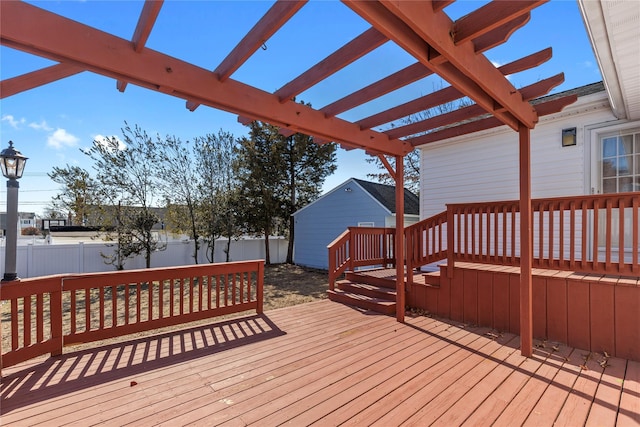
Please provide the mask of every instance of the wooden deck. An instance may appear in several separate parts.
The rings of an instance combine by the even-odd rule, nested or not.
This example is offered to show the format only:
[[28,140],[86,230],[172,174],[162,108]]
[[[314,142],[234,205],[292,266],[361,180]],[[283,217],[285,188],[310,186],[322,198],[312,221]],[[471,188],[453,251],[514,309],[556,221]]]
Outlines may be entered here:
[[2,425],[208,425],[341,425],[535,425],[565,425],[630,426],[640,424],[640,362],[612,358],[546,342],[538,342],[534,357],[526,360],[518,350],[518,336],[422,316],[407,317],[405,325],[397,323],[393,317],[363,312],[328,300],[268,312],[263,316],[252,316],[93,349],[67,353],[58,358],[38,359],[3,371],[1,397]]

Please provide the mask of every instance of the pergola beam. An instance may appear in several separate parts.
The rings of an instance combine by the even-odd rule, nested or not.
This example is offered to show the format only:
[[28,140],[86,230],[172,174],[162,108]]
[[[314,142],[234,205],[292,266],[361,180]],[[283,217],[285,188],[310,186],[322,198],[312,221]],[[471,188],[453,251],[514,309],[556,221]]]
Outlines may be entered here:
[[[489,117],[480,119],[456,126],[447,127],[443,129],[428,133],[424,135],[406,139],[405,141],[410,142],[412,146],[417,147],[422,145],[477,132],[497,127],[504,125],[496,117],[488,116]],[[535,106],[538,116],[541,117],[562,111],[565,107],[577,101],[577,95],[570,95],[559,98],[553,99],[535,104]]]
[[370,130],[362,130],[355,124],[333,117],[328,118],[322,113],[311,108],[292,101],[281,103],[277,96],[230,79],[223,83],[207,70],[150,49],[137,53],[132,49],[128,41],[22,2],[0,2],[0,34],[2,44],[7,44],[24,51],[55,60],[75,64],[101,75],[130,82],[184,99],[189,99],[216,108],[260,120],[323,139],[339,141],[375,152],[402,156],[413,149],[408,143],[389,139],[386,135]]
[[[393,91],[409,84],[433,74],[433,70],[429,69],[421,63],[417,62],[397,72],[348,95],[320,109],[325,113],[331,116],[336,115],[356,107]],[[528,22],[530,15],[526,14],[509,22],[474,40],[475,52],[480,53],[499,45],[505,42],[513,32]]]
[[[135,52],[139,53],[143,50],[162,6],[164,0],[146,0],[140,15],[131,41]],[[120,92],[124,92],[127,85],[126,81],[119,80],[117,83],[117,88]]]
[[275,95],[283,102],[290,100],[307,89],[325,79],[331,75],[387,42],[388,38],[374,28],[370,28],[348,43],[293,80],[286,84],[275,92]]
[[[431,68],[489,112],[517,131],[521,123],[532,129],[537,121],[535,110],[527,103],[523,101],[519,93],[484,56],[476,54],[471,40],[456,45],[451,36],[455,25],[444,12],[437,12],[423,2],[399,2],[395,1],[367,2],[359,2],[352,0],[344,0],[352,9],[423,63]],[[449,62],[442,64],[432,62],[436,52]],[[502,108],[507,109],[503,114]]]
[[452,36],[456,45],[466,42],[487,33],[524,15],[528,15],[529,11],[549,0],[520,0],[518,1],[493,1],[479,8],[467,15],[455,21]]
[[[422,97],[362,119],[356,122],[363,128],[369,128],[391,122],[406,116],[435,107],[439,105],[451,102],[464,96],[457,88],[451,86]],[[548,48],[527,56],[497,68],[503,75],[508,75],[533,68],[545,62],[551,58],[551,49]]]
[[[384,132],[391,138],[399,138],[457,123],[477,117],[486,114],[482,108],[476,104],[461,108],[420,121],[397,127]],[[524,99],[528,101],[545,95],[564,81],[564,73],[559,74],[520,89]]]

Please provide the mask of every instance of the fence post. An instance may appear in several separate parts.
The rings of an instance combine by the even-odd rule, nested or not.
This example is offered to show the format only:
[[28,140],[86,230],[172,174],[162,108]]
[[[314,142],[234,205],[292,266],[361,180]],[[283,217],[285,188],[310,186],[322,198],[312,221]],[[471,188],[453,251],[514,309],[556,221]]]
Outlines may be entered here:
[[51,339],[55,346],[51,353],[52,356],[58,356],[62,354],[64,344],[63,339],[62,304],[63,278],[59,277],[59,286],[51,293],[50,306],[50,317]]

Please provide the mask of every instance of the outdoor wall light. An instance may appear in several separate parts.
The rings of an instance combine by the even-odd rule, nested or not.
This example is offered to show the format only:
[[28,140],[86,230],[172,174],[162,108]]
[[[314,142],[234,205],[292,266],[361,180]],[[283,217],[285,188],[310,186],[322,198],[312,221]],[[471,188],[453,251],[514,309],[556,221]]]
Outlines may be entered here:
[[348,187],[343,191],[347,192],[351,192],[353,190],[349,187]]
[[574,126],[573,128],[569,128],[565,129],[562,130],[562,146],[564,147],[569,146],[573,146],[577,144],[577,130]]
[[17,180],[21,178],[23,173],[27,158],[18,151],[14,149],[12,141],[9,141],[9,147],[0,152],[0,166],[3,176],[8,177],[7,186],[6,243],[5,248],[5,270],[2,282],[13,281],[18,280],[16,270],[17,235],[18,219],[17,211],[18,207],[18,194],[19,184]]

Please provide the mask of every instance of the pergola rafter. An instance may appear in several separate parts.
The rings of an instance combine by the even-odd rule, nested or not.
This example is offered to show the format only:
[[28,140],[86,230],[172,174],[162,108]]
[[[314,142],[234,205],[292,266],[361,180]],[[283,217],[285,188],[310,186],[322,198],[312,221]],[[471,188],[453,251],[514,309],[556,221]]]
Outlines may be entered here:
[[[213,72],[218,78],[222,82],[226,80],[259,48],[289,20],[308,0],[276,2],[225,58]],[[187,101],[187,108],[191,111],[193,111],[200,105],[191,101]]]
[[[131,84],[184,99],[189,111],[204,105],[237,114],[241,124],[259,120],[279,127],[283,136],[299,132],[313,136],[318,143],[336,142],[346,149],[360,148],[380,159],[396,182],[396,228],[403,228],[403,157],[417,146],[505,124],[519,133],[520,148],[521,228],[522,259],[530,259],[532,254],[530,230],[530,133],[541,116],[559,111],[576,100],[576,96],[536,98],[547,93],[563,80],[562,73],[518,90],[504,77],[539,65],[552,57],[550,48],[497,68],[483,55],[487,50],[507,41],[511,34],[530,20],[530,11],[547,0],[495,0],[453,22],[444,10],[455,0],[376,1],[342,0],[345,4],[372,27],[272,93],[230,78],[256,51],[303,7],[307,0],[278,0],[212,72],[145,46],[162,6],[162,0],[146,0],[130,41],[22,2],[0,2],[0,41],[2,45],[56,61],[60,64],[1,81],[2,98],[85,71],[116,79],[119,91]],[[292,99],[390,41],[418,61],[317,110]],[[452,85],[351,122],[336,116],[436,73]],[[531,262],[523,262],[521,277],[521,329],[523,355],[531,355]],[[444,113],[416,123],[383,132],[373,128],[467,97],[475,104],[451,111],[450,105],[441,109]],[[403,246],[402,233],[396,233],[398,320],[404,320]],[[386,156],[394,156],[395,168]]]
[[[156,0],[145,2],[137,23],[131,42],[135,52],[140,53],[144,48],[162,6],[164,0]],[[124,92],[127,85],[126,81],[119,80],[117,83],[117,88],[120,92]]]

